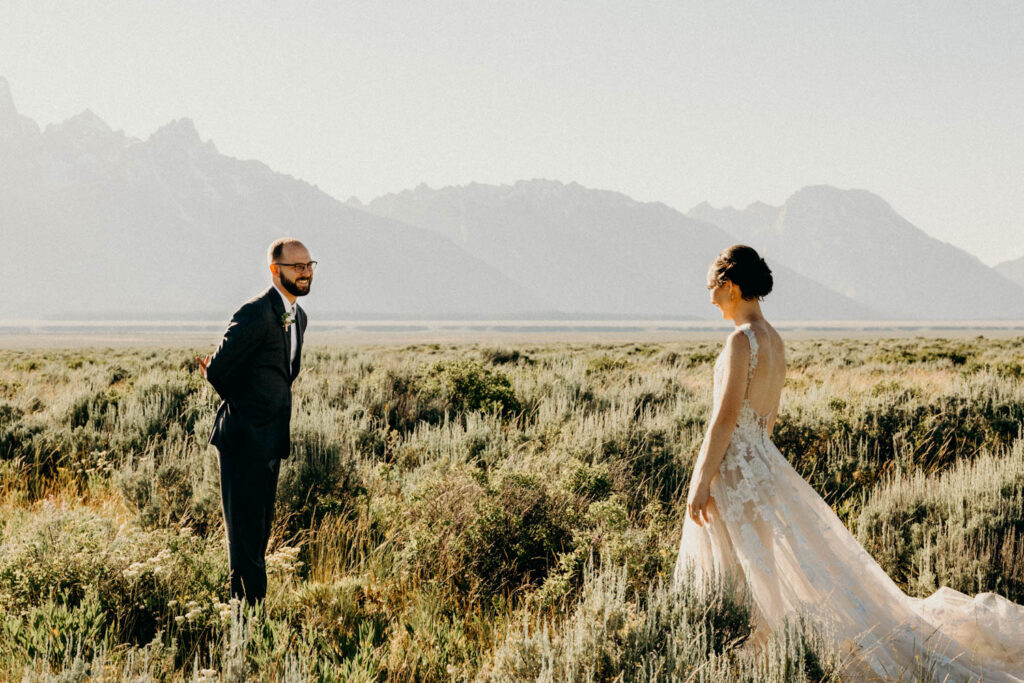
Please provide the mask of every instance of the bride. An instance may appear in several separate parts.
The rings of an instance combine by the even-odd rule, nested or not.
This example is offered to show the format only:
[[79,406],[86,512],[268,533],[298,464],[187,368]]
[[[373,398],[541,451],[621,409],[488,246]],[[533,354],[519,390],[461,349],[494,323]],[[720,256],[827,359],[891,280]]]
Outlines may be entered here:
[[937,681],[1024,681],[1024,608],[990,592],[972,598],[946,587],[924,600],[906,596],[853,537],[821,497],[798,475],[770,439],[785,378],[784,344],[778,333],[764,318],[758,301],[772,290],[772,271],[751,247],[737,245],[725,249],[710,266],[707,280],[712,302],[735,326],[714,366],[714,411],[693,472],[675,575],[677,586],[692,566],[698,580],[713,573],[738,578],[752,597],[758,619],[758,638],[796,613],[811,614],[822,622],[847,663],[844,676],[856,681],[901,679],[923,669]]

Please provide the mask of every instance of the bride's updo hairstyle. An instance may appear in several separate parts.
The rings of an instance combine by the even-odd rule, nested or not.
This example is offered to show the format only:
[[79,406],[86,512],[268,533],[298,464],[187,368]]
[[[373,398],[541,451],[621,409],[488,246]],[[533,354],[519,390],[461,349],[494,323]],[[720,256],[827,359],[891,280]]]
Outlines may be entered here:
[[711,265],[709,276],[714,284],[723,284],[728,280],[740,288],[743,298],[747,300],[761,299],[772,291],[773,281],[771,270],[753,248],[743,245],[733,245],[722,251]]

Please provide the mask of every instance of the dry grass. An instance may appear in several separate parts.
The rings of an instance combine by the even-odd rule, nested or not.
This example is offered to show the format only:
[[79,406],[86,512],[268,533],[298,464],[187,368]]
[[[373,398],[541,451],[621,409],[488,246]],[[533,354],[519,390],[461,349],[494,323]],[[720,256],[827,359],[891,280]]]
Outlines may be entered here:
[[[293,455],[283,468],[272,550],[272,585],[264,613],[249,614],[228,605],[216,455],[205,444],[216,406],[213,394],[190,370],[193,349],[0,350],[0,679],[100,676],[129,680],[255,677],[270,680],[561,680],[569,678],[798,680],[831,677],[836,662],[810,624],[796,624],[761,648],[709,641],[708,619],[727,620],[738,635],[748,627],[740,598],[722,588],[714,608],[698,613],[699,595],[672,595],[660,586],[674,565],[685,485],[709,415],[714,343],[523,344],[508,348],[445,344],[308,349],[295,391]],[[787,345],[790,371],[774,439],[906,590],[922,595],[941,583],[968,592],[995,590],[1019,600],[1024,596],[1024,467],[1019,429],[1024,416],[1024,360],[1019,339],[801,340]]]

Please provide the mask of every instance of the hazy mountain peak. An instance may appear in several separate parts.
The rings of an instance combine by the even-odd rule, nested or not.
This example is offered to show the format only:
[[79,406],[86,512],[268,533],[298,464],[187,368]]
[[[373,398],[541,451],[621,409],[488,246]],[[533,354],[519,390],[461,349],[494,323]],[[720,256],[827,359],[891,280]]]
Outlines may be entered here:
[[691,208],[687,213],[691,217],[706,221],[710,220],[710,216],[717,216],[720,214],[737,214],[750,213],[759,216],[766,216],[770,215],[774,217],[779,212],[780,207],[770,205],[762,201],[755,201],[747,205],[746,209],[741,209],[731,206],[725,206],[717,208],[707,201],[702,201]]
[[555,180],[543,179],[519,180],[512,186],[503,185],[496,188],[514,198],[521,198],[538,202],[557,202],[572,205],[634,205],[639,203],[626,195],[615,191],[589,188],[574,181],[567,183]]
[[779,210],[779,207],[773,206],[762,201],[754,201],[748,205],[746,210],[759,213],[775,212]]
[[621,204],[625,203],[634,204],[639,203],[620,192],[587,188],[576,182],[565,183],[555,180],[537,178],[520,180],[510,184],[492,184],[473,182],[462,185],[451,185],[435,189],[425,183],[421,183],[414,188],[382,196],[372,200],[369,204],[386,202],[398,197],[410,199],[439,198],[447,198],[458,197],[462,200],[491,202],[496,201],[569,201],[576,200],[588,203],[594,203],[595,199],[603,199],[605,203]]
[[[995,301],[988,293],[1010,284],[971,255],[931,237],[898,214],[886,200],[864,189],[841,189],[827,185],[813,185],[793,193],[781,208],[753,204],[744,211],[711,209],[706,203],[697,206],[687,215],[719,226],[760,251],[771,263],[779,262],[865,305],[895,317],[925,319],[1018,317],[1024,313],[1024,297],[1010,290],[1003,301]],[[1012,280],[1013,267],[1009,264],[999,270]]]
[[[370,212],[429,229],[449,239],[498,270],[546,295],[555,309],[583,313],[641,316],[680,315],[709,317],[713,314],[704,288],[707,265],[722,248],[735,240],[717,227],[693,220],[659,202],[638,202],[625,194],[546,179],[531,179],[503,185],[470,184],[433,191],[423,187],[374,199],[364,207]],[[784,269],[777,270],[781,295],[772,309],[788,320],[812,317],[873,317],[875,312]]]
[[207,146],[212,150],[216,150],[211,140],[203,143],[193,121],[189,118],[182,118],[167,123],[151,135],[148,142],[161,147],[171,147],[185,149],[189,149]]
[[588,188],[574,181],[566,183],[556,180],[537,178],[520,180],[512,184],[493,185],[489,184],[471,183],[464,186],[449,186],[435,192],[426,187],[425,192],[448,196],[457,196],[475,201],[497,202],[510,202],[540,206],[555,203],[564,208],[572,206],[579,207],[639,205],[636,201],[624,194],[614,191]]
[[106,134],[114,133],[107,123],[88,108],[82,112],[66,120],[61,126],[62,129]]
[[6,137],[21,130],[20,118],[14,104],[13,97],[8,82],[0,75],[0,138]]
[[122,131],[116,133],[98,116],[88,109],[58,124],[47,125],[43,134],[50,152],[76,164],[84,163],[88,165],[94,163],[101,158],[111,161],[115,160],[121,151],[128,146],[128,140]]
[[890,204],[879,196],[869,191],[861,189],[842,189],[827,185],[814,185],[802,188],[789,197],[786,202],[786,207],[796,204],[808,204],[832,207],[839,210],[855,207],[861,210],[870,210],[892,214],[896,214]]
[[995,270],[1018,285],[1024,288],[1024,255],[1016,259],[1013,259],[1002,262],[993,267]]
[[564,183],[560,181],[541,178],[525,179],[516,181],[511,187],[523,190],[530,190],[550,192],[558,192],[568,190],[584,190],[584,188],[576,182]]
[[26,135],[38,135],[39,127],[33,120],[19,114],[15,106],[10,87],[6,79],[0,76],[0,140],[3,140]]
[[[258,161],[242,161],[219,154],[211,143],[202,141],[191,119],[174,120],[140,142],[112,132],[94,113],[86,112],[48,129],[43,144],[10,144],[0,134],[0,211],[9,248],[19,253],[36,253],[44,249],[62,275],[32,288],[33,309],[43,316],[77,311],[130,313],[226,311],[266,285],[265,272],[259,265],[266,243],[283,233],[300,234],[335,270],[322,279],[313,305],[338,315],[516,315],[547,310],[547,302],[530,287],[518,284],[448,240],[423,229],[386,220],[347,207],[308,184],[272,171]],[[166,255],[198,242],[205,246],[189,255],[193,278],[174,278]],[[19,310],[0,301],[0,315],[17,316]],[[27,296],[17,286],[5,301],[18,302]],[[3,212],[8,197],[18,197],[17,211]],[[14,277],[22,288],[31,280],[16,268]],[[17,121],[16,137],[26,132],[25,121]],[[95,261],[105,263],[105,269],[90,268]]]

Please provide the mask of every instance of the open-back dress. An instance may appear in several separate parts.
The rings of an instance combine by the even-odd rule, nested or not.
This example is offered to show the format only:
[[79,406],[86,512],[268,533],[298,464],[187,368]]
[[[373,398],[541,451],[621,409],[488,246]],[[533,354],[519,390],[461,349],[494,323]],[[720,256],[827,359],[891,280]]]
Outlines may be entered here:
[[[797,473],[769,438],[767,416],[756,414],[749,400],[750,385],[757,380],[758,338],[748,324],[739,327],[749,340],[750,351],[745,398],[718,475],[709,486],[714,503],[710,521],[702,527],[686,517],[675,573],[676,582],[713,575],[737,578],[752,598],[761,632],[771,629],[798,614],[807,614],[825,623],[823,629],[847,662],[847,676],[851,681],[908,679],[923,670],[939,681],[1024,681],[1024,607],[990,592],[972,597],[945,587],[924,599],[908,597],[856,540],[816,491]],[[724,387],[724,354],[714,364],[714,391],[716,406]]]

